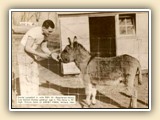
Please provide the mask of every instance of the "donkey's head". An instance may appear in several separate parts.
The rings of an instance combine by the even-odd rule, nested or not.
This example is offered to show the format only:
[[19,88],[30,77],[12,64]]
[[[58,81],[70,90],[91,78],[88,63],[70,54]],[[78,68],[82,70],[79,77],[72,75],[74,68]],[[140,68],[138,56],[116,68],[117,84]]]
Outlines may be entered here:
[[61,53],[60,56],[62,62],[66,63],[73,62],[75,60],[76,52],[76,45],[78,44],[77,41],[77,37],[75,36],[72,42],[71,40],[68,36],[69,45],[67,45]]

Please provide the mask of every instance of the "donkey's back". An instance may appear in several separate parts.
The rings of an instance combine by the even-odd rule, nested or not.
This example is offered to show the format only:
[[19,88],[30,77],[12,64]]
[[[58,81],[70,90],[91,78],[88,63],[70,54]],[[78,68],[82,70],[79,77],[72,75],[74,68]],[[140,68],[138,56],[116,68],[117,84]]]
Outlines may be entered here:
[[87,67],[87,75],[88,73],[91,79],[91,82],[95,84],[109,84],[122,82],[126,84],[130,81],[132,81],[129,79],[135,79],[136,74],[138,74],[139,83],[141,84],[142,79],[141,74],[141,69],[139,61],[135,58],[131,56],[124,54],[126,55],[123,55],[115,57],[104,58],[98,57],[93,58],[90,62]]

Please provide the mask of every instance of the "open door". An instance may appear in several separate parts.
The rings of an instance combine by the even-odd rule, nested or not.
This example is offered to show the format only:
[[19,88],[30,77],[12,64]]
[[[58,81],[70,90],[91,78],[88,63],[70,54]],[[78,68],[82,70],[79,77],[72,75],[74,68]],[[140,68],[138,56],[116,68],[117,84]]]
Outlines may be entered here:
[[115,34],[115,16],[107,16],[103,17],[90,17],[89,20],[90,36],[90,41],[91,47],[90,45],[91,50],[91,54],[96,55],[94,56],[107,57],[116,56],[116,51]]

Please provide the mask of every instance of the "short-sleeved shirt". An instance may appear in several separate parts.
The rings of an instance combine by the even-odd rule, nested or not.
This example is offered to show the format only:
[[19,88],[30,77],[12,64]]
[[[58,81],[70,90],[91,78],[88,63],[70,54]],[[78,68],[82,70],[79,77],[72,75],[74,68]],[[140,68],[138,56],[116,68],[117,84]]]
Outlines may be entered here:
[[35,41],[34,40],[34,44],[38,44],[37,45],[41,43],[44,39],[44,36],[42,31],[42,27],[34,27],[36,28],[31,28],[23,37],[21,41],[21,43],[24,47],[25,46],[27,41],[28,37],[32,37]]

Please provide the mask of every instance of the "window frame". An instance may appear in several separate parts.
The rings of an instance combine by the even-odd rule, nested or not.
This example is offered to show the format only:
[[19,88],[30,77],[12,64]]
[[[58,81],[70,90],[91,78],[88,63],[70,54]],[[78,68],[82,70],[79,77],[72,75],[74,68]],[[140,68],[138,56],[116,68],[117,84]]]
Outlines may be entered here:
[[[119,36],[136,36],[136,14],[134,13],[130,13],[132,14],[126,13],[128,14],[119,14],[118,21],[118,30]],[[133,27],[133,33],[129,34],[128,31],[127,27],[131,27],[129,26]],[[121,33],[120,28],[121,27],[125,27],[125,29],[126,33],[124,34]],[[131,24],[132,23],[130,26],[127,22],[127,18],[131,18],[131,22],[132,20]],[[124,19],[124,23],[126,23],[124,25],[120,25],[120,19]]]

